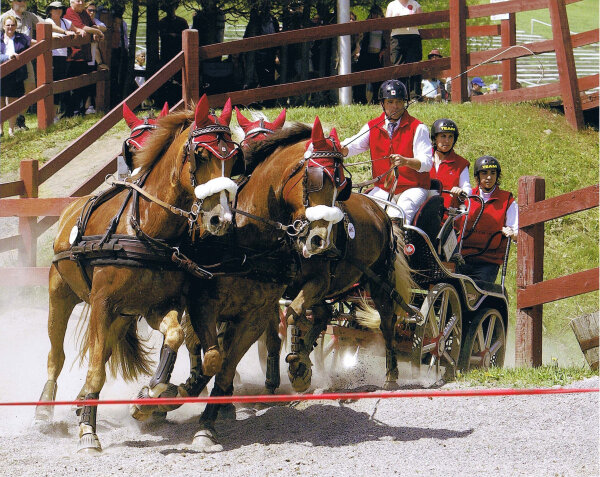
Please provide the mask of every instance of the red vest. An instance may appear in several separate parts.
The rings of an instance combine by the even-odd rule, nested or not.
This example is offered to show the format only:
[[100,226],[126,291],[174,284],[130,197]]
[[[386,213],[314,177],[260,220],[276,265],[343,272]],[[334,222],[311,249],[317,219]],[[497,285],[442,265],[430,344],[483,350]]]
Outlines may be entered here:
[[[465,240],[463,244],[462,255],[466,257],[471,254],[476,253],[484,249],[487,243],[494,233],[501,231],[505,224],[506,220],[506,214],[509,207],[514,201],[512,193],[502,190],[497,186],[490,198],[484,205],[483,213],[474,231]],[[473,257],[473,261],[477,261],[494,263],[500,265],[502,264],[507,242],[507,238],[500,232],[494,236],[487,250],[484,254]],[[472,200],[468,219],[467,232],[469,231],[481,207],[478,201]],[[479,186],[473,190],[473,195],[479,195]]]
[[[385,127],[385,113],[369,122],[370,136],[369,142],[372,165],[372,173],[373,179],[385,173],[390,167],[390,160],[380,160],[393,153],[413,159],[413,142],[417,127],[422,123],[411,116],[405,111],[398,124],[391,139]],[[401,193],[410,188],[419,187],[429,189],[430,183],[429,172],[420,173],[409,167],[398,167],[399,175],[394,195]],[[385,187],[386,176],[382,178],[374,184],[385,190],[389,190],[391,184]]]
[[[454,187],[460,187],[460,175],[463,169],[469,166],[469,162],[461,156],[455,153],[454,149],[452,149],[441,162],[437,171],[435,169],[435,164],[429,171],[431,179],[437,179],[441,181],[444,190],[450,190]],[[444,207],[448,208],[449,206],[458,207],[458,200],[449,194],[443,194],[444,202]]]

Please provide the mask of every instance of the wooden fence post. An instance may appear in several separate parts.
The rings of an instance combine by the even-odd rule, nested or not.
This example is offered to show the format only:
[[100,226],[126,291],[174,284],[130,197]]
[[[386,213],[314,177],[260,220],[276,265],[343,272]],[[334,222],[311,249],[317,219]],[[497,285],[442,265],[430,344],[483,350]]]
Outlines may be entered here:
[[548,5],[552,26],[554,46],[555,50],[560,81],[560,87],[564,110],[565,117],[569,125],[576,130],[581,130],[584,126],[584,122],[580,94],[578,84],[572,44],[567,14],[564,0],[549,0]]
[[188,29],[183,31],[182,40],[182,49],[184,53],[184,70],[182,76],[182,97],[184,101],[185,107],[190,108],[192,103],[197,103],[199,100],[200,87],[199,70],[199,35],[198,30]]
[[[36,267],[37,255],[37,234],[36,229],[37,221],[37,217],[19,217],[19,233],[22,237],[23,244],[19,251],[19,260],[23,266],[32,267]],[[38,169],[38,160],[23,159],[20,164],[20,177],[24,184],[24,194],[20,194],[22,198],[34,198],[38,197],[38,188],[39,184]]]
[[[540,366],[542,362],[542,328],[543,304],[527,308],[520,308],[517,299],[515,359],[515,366]],[[544,222],[519,229],[517,253],[517,288],[524,288],[529,285],[543,281],[544,231]],[[545,182],[543,178],[534,176],[524,176],[519,179],[519,207],[528,206],[545,199]]]
[[466,8],[466,0],[449,0],[450,26],[450,46],[451,66],[450,70],[452,79],[451,86],[451,98],[452,102],[462,103],[468,99],[467,82],[467,78],[466,74],[461,74],[467,70],[467,47],[466,24],[467,9]]
[[[505,91],[517,89],[517,77],[516,58],[502,60],[502,90]],[[508,20],[501,20],[501,47],[506,48],[516,45],[516,17],[514,13],[510,13]]]
[[[54,101],[54,96],[51,92],[50,94],[41,99],[37,103],[37,111],[38,129],[44,130],[48,127],[53,124],[55,114]],[[37,58],[37,87],[47,84],[52,85],[53,81],[53,68],[52,49],[50,48]],[[52,25],[44,22],[39,22],[36,26],[36,35],[38,41],[52,42]]]

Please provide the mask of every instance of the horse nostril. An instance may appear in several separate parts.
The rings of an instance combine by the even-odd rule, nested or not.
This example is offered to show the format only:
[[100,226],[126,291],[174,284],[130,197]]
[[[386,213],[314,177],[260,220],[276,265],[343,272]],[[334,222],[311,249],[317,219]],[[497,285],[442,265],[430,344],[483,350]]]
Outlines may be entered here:
[[323,240],[320,236],[316,235],[312,237],[311,241],[312,249],[317,249],[321,248],[323,244]]
[[221,221],[219,216],[215,215],[211,217],[209,222],[211,226],[217,227],[220,225]]

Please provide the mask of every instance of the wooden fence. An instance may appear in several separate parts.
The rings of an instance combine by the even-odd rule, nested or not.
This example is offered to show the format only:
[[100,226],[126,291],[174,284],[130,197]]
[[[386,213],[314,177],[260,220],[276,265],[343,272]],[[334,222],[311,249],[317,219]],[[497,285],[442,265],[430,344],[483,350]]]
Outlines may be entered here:
[[542,364],[542,328],[543,304],[597,290],[599,289],[599,281],[600,267],[549,280],[543,281],[544,241],[544,222],[599,206],[600,185],[595,185],[545,200],[545,182],[542,177],[524,176],[519,179],[519,227],[517,261],[517,305],[515,361],[516,366],[538,366]]

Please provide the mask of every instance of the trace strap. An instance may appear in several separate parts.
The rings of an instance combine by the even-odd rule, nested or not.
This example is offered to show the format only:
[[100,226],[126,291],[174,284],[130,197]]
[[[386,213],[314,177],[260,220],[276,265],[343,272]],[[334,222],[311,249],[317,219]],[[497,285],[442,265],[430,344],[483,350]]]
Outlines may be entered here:
[[195,216],[192,212],[188,212],[165,202],[158,198],[147,192],[136,184],[131,182],[114,180],[115,181],[106,181],[110,185],[117,185],[136,190],[140,194],[165,209],[168,210],[174,214],[187,218],[189,220],[195,220]]

